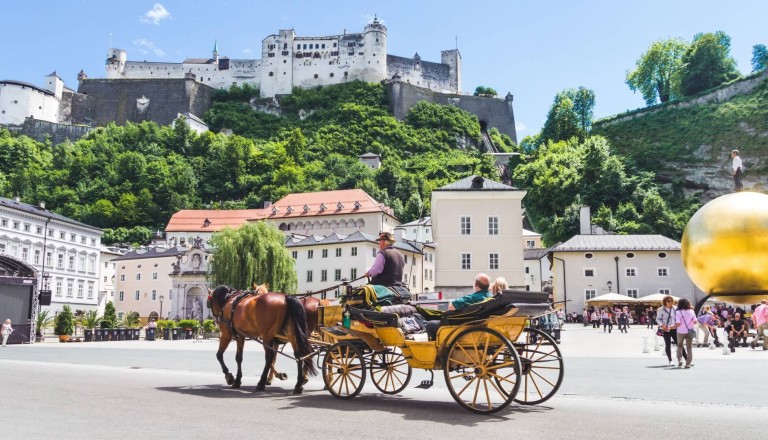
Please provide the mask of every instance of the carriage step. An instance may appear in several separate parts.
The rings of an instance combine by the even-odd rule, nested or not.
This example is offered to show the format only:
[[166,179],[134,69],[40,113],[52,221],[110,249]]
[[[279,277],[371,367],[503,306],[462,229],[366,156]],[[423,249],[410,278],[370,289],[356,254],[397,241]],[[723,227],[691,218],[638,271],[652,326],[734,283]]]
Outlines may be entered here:
[[420,384],[415,387],[415,388],[428,389],[432,387],[433,385],[433,381],[431,380],[423,380]]

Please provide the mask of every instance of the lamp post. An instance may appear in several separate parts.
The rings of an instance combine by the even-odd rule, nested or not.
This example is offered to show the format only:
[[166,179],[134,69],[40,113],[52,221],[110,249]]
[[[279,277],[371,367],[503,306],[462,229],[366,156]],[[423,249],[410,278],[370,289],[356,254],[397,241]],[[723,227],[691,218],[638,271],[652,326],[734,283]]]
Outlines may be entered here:
[[611,281],[608,281],[607,284],[608,292],[610,293],[612,292],[612,288],[613,284]]
[[164,299],[165,299],[163,295],[160,295],[158,299],[159,299],[160,305],[160,319],[164,319],[163,316],[163,303]]

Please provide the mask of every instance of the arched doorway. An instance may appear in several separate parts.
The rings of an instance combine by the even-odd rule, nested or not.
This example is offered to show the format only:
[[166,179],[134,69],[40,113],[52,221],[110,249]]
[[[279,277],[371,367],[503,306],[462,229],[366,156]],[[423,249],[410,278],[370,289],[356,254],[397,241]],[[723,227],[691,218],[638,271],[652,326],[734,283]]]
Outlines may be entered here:
[[0,253],[0,310],[2,314],[2,320],[11,319],[14,331],[8,339],[8,343],[29,343],[34,341],[34,325],[36,320],[38,304],[37,291],[37,278],[35,269],[26,263],[13,257]]

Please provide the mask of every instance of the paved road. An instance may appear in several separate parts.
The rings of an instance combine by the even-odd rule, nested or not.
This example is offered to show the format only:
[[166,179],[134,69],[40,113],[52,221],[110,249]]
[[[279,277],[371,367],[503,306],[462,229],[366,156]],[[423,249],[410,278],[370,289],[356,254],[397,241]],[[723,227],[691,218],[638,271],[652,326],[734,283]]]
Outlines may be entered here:
[[[244,389],[227,389],[215,358],[216,341],[173,341],[78,344],[47,343],[0,349],[0,387],[4,401],[0,430],[7,438],[77,438],[97,436],[104,439],[227,438],[308,438],[317,439],[362,438],[478,438],[489,439],[528,436],[535,438],[638,438],[642,436],[690,438],[700,431],[703,421],[762,419],[768,406],[757,382],[768,364],[768,352],[743,349],[724,357],[719,350],[695,349],[695,367],[689,370],[670,369],[650,341],[650,353],[642,353],[644,329],[630,329],[630,334],[607,334],[571,325],[563,334],[563,349],[566,360],[566,378],[558,396],[537,407],[512,406],[494,417],[469,414],[452,400],[440,377],[432,390],[409,388],[397,396],[383,396],[369,383],[360,396],[350,401],[336,400],[323,390],[320,378],[312,378],[303,396],[290,396],[293,381],[277,383],[265,393],[252,393],[264,356],[254,343],[246,346]],[[278,366],[295,378],[293,363],[281,359]],[[412,385],[425,377],[422,372],[415,372]],[[234,346],[226,359],[232,367]]]

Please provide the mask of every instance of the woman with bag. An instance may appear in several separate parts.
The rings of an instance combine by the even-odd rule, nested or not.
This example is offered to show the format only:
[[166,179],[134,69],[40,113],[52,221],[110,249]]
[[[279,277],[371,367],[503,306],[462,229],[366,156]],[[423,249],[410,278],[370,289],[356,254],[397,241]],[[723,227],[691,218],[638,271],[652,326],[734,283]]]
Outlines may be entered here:
[[[663,306],[658,308],[656,312],[656,322],[659,327],[656,334],[663,337],[665,344],[665,351],[670,367],[672,364],[671,345],[676,344],[677,338],[677,334],[675,328],[675,314],[674,299],[670,296],[665,296],[662,302]],[[683,351],[683,358],[687,359],[687,353]]]
[[678,303],[678,307],[675,313],[675,328],[677,331],[677,352],[678,368],[683,366],[682,360],[683,342],[688,353],[686,360],[685,368],[689,368],[693,365],[692,360],[693,356],[692,347],[693,340],[696,334],[695,326],[697,321],[696,317],[690,306],[690,302],[686,299],[681,299]]

